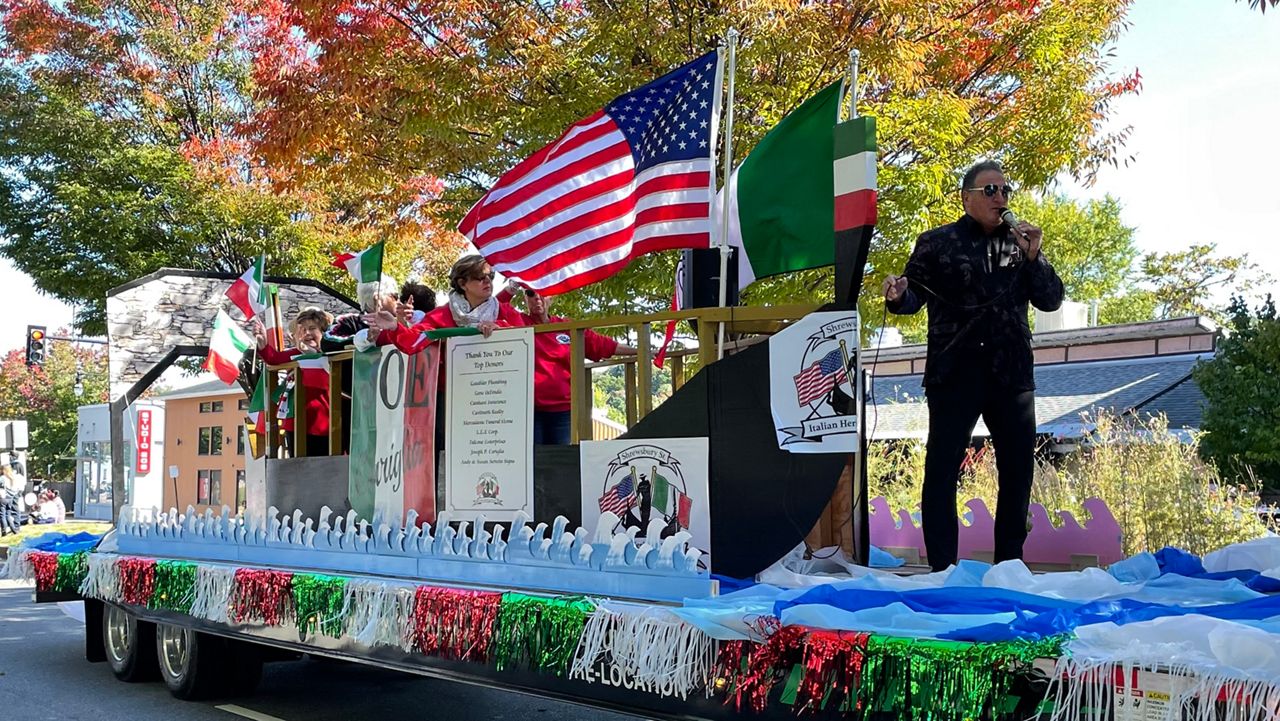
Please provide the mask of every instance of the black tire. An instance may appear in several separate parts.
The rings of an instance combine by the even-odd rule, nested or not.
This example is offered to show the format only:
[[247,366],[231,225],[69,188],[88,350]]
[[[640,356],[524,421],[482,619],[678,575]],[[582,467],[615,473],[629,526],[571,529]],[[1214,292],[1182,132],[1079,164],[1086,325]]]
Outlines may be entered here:
[[114,675],[122,681],[137,682],[154,680],[157,675],[157,667],[154,638],[155,628],[153,624],[140,620],[120,607],[108,604],[102,604],[102,636],[106,659]]
[[264,658],[261,647],[253,644],[229,640],[225,640],[226,646],[226,662],[223,664],[226,688],[231,695],[250,695],[258,688],[262,677]]
[[174,697],[184,700],[195,700],[207,698],[226,691],[226,683],[221,669],[225,646],[222,640],[184,627],[167,624],[157,624],[155,635],[155,653],[158,663],[160,677]]

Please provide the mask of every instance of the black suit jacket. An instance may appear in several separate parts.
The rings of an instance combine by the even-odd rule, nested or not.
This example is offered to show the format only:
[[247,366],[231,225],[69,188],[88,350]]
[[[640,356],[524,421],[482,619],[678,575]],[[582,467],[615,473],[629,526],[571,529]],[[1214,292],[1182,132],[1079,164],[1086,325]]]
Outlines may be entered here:
[[[898,314],[912,314],[926,306],[928,311],[928,344],[924,384],[926,388],[954,382],[964,382],[958,371],[977,359],[989,366],[995,380],[1016,391],[1034,390],[1033,358],[1030,344],[1031,332],[1028,323],[1028,302],[1043,311],[1057,310],[1063,299],[1063,285],[1042,251],[1032,263],[1020,257],[1004,268],[990,261],[990,239],[978,223],[967,214],[955,222],[920,234],[903,274],[908,280],[908,289],[897,302],[887,302],[888,311]],[[1006,235],[1011,232],[1004,225],[995,232]]]

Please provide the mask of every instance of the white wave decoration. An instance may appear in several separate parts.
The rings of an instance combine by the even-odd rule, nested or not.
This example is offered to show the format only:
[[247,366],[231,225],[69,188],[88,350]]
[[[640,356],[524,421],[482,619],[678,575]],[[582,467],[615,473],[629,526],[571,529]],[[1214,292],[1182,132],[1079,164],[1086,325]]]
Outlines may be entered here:
[[[488,525],[484,516],[456,521],[446,512],[440,513],[434,528],[410,509],[404,518],[358,520],[355,511],[336,516],[326,505],[317,519],[303,518],[300,510],[283,516],[275,506],[255,524],[233,515],[226,505],[219,516],[210,509],[199,515],[190,505],[185,513],[122,507],[117,527],[120,552],[221,561],[241,561],[307,568],[342,570],[401,577],[457,581],[503,587],[541,588],[571,592],[677,601],[685,597],[715,594],[707,569],[698,567],[703,551],[689,545],[690,534],[683,531],[657,542],[638,542],[638,527],[613,532],[620,519],[612,513],[602,514],[595,535],[583,528],[569,529],[569,521],[561,515],[552,522],[533,525],[527,514],[519,514],[509,528]],[[648,538],[659,538],[664,524],[656,519],[648,527]]]

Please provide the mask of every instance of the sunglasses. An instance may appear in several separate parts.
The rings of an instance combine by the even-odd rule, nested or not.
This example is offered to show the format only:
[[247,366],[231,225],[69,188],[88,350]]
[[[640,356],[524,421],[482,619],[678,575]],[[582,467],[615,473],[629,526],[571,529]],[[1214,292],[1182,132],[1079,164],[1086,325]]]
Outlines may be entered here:
[[492,272],[488,272],[490,273],[475,275],[471,275],[467,278],[470,280],[482,281],[485,280],[492,282],[496,275]]
[[538,295],[536,290],[527,287],[524,291],[524,295],[529,298],[535,297]]
[[964,189],[968,192],[981,191],[987,197],[994,197],[999,191],[1003,194],[1005,198],[1010,198],[1014,192],[1014,188],[1008,185],[1001,186],[994,184],[988,184],[983,186]]

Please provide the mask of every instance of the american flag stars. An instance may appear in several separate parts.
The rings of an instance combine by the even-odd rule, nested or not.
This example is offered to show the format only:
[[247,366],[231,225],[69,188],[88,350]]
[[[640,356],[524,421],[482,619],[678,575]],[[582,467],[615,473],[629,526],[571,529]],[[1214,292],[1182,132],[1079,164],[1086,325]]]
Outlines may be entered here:
[[710,145],[710,135],[714,62],[682,68],[619,98],[605,107],[605,112],[615,119],[632,147],[638,161],[637,172],[658,164],[705,155]]

